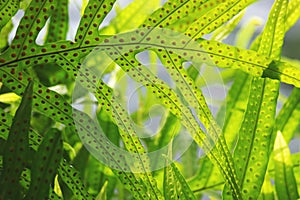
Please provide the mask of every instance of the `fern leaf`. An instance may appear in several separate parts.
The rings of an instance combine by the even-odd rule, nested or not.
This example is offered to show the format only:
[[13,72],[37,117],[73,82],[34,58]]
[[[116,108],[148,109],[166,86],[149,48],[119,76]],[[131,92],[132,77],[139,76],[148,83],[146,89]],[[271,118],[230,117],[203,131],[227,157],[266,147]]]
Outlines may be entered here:
[[0,2],[0,11],[1,15],[0,20],[0,31],[1,31],[3,27],[7,24],[18,10],[19,8],[20,1],[18,0],[5,0]]
[[[206,128],[208,133],[206,136],[207,140],[211,140],[216,144],[216,148],[209,153],[214,154],[214,155],[218,161],[214,160],[217,164],[222,170],[228,172],[224,174],[224,175],[233,188],[239,193],[238,188],[234,188],[236,184],[232,178],[236,176],[231,155],[223,138],[219,136],[222,130],[218,126],[211,113],[206,103],[203,95],[199,89],[195,85],[192,79],[188,77],[187,73],[182,66],[182,61],[179,56],[174,55],[169,52],[160,51],[160,58],[162,62],[166,67],[171,77],[176,83],[177,88],[181,91],[181,93],[188,105],[194,109],[198,118],[203,123]],[[205,145],[206,140],[202,137],[203,145]]]
[[93,199],[87,191],[83,184],[82,180],[81,180],[79,172],[70,165],[64,160],[62,160],[59,167],[58,168],[58,172],[59,176],[63,181],[70,188],[74,195],[76,195],[77,198],[86,199]]
[[[224,0],[207,0],[203,1],[200,1],[196,2],[196,4],[191,7],[190,5],[189,8],[194,8],[192,9],[191,9],[187,12],[186,10],[185,14],[182,14],[183,12],[176,11],[179,13],[181,13],[181,16],[177,17],[177,20],[169,25],[167,26],[172,30],[174,30],[180,32],[185,32],[190,25],[205,14],[206,13],[218,6],[219,4],[227,2]],[[192,3],[191,1],[188,3]],[[171,17],[173,14],[172,12],[172,14]]]
[[151,1],[143,0],[136,0],[132,2],[128,5],[128,6],[119,12],[118,12],[116,17],[112,20],[108,26],[100,30],[100,34],[105,35],[112,35],[114,34],[132,30],[132,29],[137,28],[142,24],[149,15],[152,12],[158,8],[159,6],[160,1],[156,0]]
[[[242,189],[244,198],[258,198],[260,190],[262,186],[269,158],[269,146],[271,138],[272,127],[274,124],[274,119],[276,107],[276,101],[279,90],[279,83],[276,81],[267,79],[253,78],[250,91],[250,98],[248,103],[244,121],[240,130],[240,137],[235,152],[235,159],[238,171],[238,175]],[[261,44],[258,51],[273,58],[278,59],[280,54],[280,50],[278,50],[282,45],[285,31],[284,27],[284,23],[287,7],[287,1],[281,0],[275,2],[270,14],[270,16],[276,16],[269,19],[263,32]],[[252,171],[255,167],[255,172]]]
[[79,42],[77,46],[81,46],[83,44],[87,44],[88,41],[92,38],[94,38],[98,36],[98,30],[100,25],[106,16],[112,8],[115,2],[115,0],[90,0],[85,8],[84,13],[81,19],[75,38],[75,42]]
[[67,33],[68,29],[68,0],[63,0],[58,3],[60,3],[58,7],[56,7],[51,18],[48,30],[47,39],[46,41],[50,43],[62,40],[66,40]]
[[31,115],[32,101],[32,94],[33,82],[29,82],[28,86],[26,87],[25,94],[13,120],[11,128],[5,145],[3,161],[3,173],[1,174],[1,178],[0,185],[1,189],[0,198],[3,199],[21,199],[23,195],[22,195],[21,191],[22,191],[19,181],[21,173],[28,163],[27,164],[28,159],[29,149],[28,134]]
[[225,39],[237,26],[239,22],[240,22],[243,17],[245,13],[246,12],[241,12],[233,18],[227,23],[215,30],[211,38],[211,40],[221,41]]
[[273,186],[272,184],[268,173],[266,173],[264,183],[263,182],[261,193],[258,199],[261,200],[273,200],[275,199],[274,195],[274,191]]
[[298,0],[290,0],[289,3],[288,8],[288,12],[286,18],[286,29],[289,29],[296,23],[300,16],[300,1]]
[[294,88],[288,99],[283,106],[278,115],[276,119],[276,131],[279,130],[281,131],[284,138],[287,143],[289,143],[293,137],[294,134],[299,124],[300,116],[300,101],[299,103],[300,95],[300,91],[298,88]]
[[195,22],[190,25],[185,33],[187,35],[192,39],[196,39],[200,38],[204,35],[209,33],[216,29],[220,26],[225,22],[228,21],[237,14],[243,9],[251,3],[254,1],[250,0],[246,0],[240,1],[229,0],[231,1],[226,1],[223,3],[218,4],[216,7],[210,10],[197,19]]
[[[5,140],[7,140],[9,133],[10,127],[12,123],[13,119],[13,116],[12,116],[6,112],[4,112],[1,108],[0,111],[0,115],[2,118],[2,120],[0,120],[0,128],[1,132],[0,137]],[[28,132],[29,142],[29,147],[30,147],[35,150],[37,150],[40,143],[41,143],[42,139],[42,138],[36,131],[31,128],[29,128],[29,134]]]
[[171,24],[182,18],[188,16],[190,12],[191,13],[197,8],[197,4],[199,5],[203,4],[203,1],[199,1],[199,0],[195,1],[183,0],[176,0],[172,1],[169,1],[164,4],[161,8],[157,10],[143,23],[142,27],[157,27],[162,28],[167,27]]
[[274,148],[275,176],[275,185],[277,193],[279,199],[284,199],[289,200],[296,199],[300,198],[297,190],[297,186],[293,169],[292,163],[291,156],[288,145],[286,143],[280,131],[279,132],[278,130]]
[[[59,168],[59,172],[61,172],[62,179],[68,184],[66,185],[70,185],[71,189],[74,194],[79,193],[77,194],[81,194],[86,198],[90,197],[86,190],[81,180],[77,174],[78,174],[77,170],[70,166],[66,161],[62,161],[60,164]],[[37,151],[43,139],[43,138],[30,128],[29,133],[29,145],[36,151]],[[8,130],[10,126],[8,123],[10,122],[12,117],[6,113],[2,111],[1,116],[6,116],[7,121],[0,123],[0,126],[7,127]],[[75,181],[77,186],[72,185]],[[3,139],[7,139],[4,135]],[[28,178],[28,175],[24,176]],[[29,188],[29,184],[28,182],[28,186]],[[29,182],[29,181],[30,180],[26,181]]]
[[49,195],[50,184],[54,183],[54,178],[58,166],[62,157],[63,150],[61,137],[60,135],[61,133],[56,130],[49,130],[46,134],[38,150],[34,156],[31,171],[32,171],[31,178],[30,186],[25,199],[35,199],[39,198],[46,199]]
[[52,14],[57,6],[57,2],[53,2],[53,0],[39,0],[37,1],[32,1],[28,7],[18,27],[17,32],[11,46],[8,50],[8,54],[10,54],[12,59],[20,59],[32,55],[32,49],[38,46],[34,43],[40,31],[43,27],[48,19]]
[[[174,162],[173,162],[167,157],[165,157],[166,161],[166,166],[164,169],[164,193],[165,199],[169,200],[182,199],[196,199],[188,184],[186,183],[185,179],[176,166]],[[169,151],[168,155],[171,159],[171,154],[172,148],[173,147],[169,146]]]
[[200,160],[200,161],[197,174],[189,180],[188,179],[188,183],[190,187],[194,192],[194,193],[198,192],[202,192],[213,188],[217,188],[221,189],[224,184],[224,181],[222,176],[217,168],[217,166],[214,166],[211,160],[210,160],[207,156],[201,159]]

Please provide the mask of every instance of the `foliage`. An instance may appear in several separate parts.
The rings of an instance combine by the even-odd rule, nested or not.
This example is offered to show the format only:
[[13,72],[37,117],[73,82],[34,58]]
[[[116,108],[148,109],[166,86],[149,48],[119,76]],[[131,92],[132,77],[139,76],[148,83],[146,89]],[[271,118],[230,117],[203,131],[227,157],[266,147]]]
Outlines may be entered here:
[[[257,23],[256,19],[238,29],[244,11],[255,0],[170,0],[164,3],[160,1],[133,0],[125,9],[120,8],[115,0],[96,0],[82,1],[80,21],[73,39],[69,34],[69,6],[74,1],[62,0],[2,0],[0,4],[0,116],[0,199],[200,199],[208,196],[213,199],[299,199],[300,180],[299,153],[288,146],[299,139],[300,103],[300,61],[282,58],[281,52],[286,32],[295,24],[300,16],[300,0],[276,0],[270,12],[269,17],[261,33],[252,41]],[[226,44],[223,40],[237,29],[236,43],[232,45]],[[23,14],[14,35],[13,18]],[[228,91],[225,98],[216,99],[213,94]],[[281,88],[288,86],[293,90],[286,96]],[[108,23],[109,14],[116,9],[116,16]]]

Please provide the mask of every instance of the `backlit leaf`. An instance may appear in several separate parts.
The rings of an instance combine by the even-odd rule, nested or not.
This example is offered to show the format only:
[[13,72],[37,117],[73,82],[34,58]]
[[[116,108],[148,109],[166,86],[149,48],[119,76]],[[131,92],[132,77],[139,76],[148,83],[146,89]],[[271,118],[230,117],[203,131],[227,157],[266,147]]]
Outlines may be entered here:
[[299,195],[297,189],[297,185],[295,180],[295,176],[293,170],[293,166],[289,149],[280,131],[279,132],[278,130],[277,135],[275,142],[274,151],[275,173],[275,185],[277,194],[279,199],[283,199],[290,200],[299,198]]
[[[272,128],[274,124],[277,97],[279,90],[279,83],[276,81],[267,79],[263,79],[254,77],[251,84],[250,95],[245,116],[240,131],[239,140],[236,147],[235,154],[235,159],[241,186],[244,198],[258,198],[264,179],[264,175],[267,167],[270,153],[269,152],[269,147],[271,138]],[[264,29],[260,46],[258,52],[269,56],[276,59],[279,59],[280,53],[280,49],[283,43],[284,33],[284,21],[288,2],[279,0],[275,2],[270,14],[270,17]]]

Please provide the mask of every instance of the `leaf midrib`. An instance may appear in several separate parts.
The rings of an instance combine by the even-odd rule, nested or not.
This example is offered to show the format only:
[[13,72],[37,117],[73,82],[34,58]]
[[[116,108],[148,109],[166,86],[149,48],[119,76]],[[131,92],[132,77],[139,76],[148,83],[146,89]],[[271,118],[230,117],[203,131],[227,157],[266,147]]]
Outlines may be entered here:
[[[238,59],[239,58],[234,58],[216,53],[212,52],[202,51],[204,50],[188,49],[183,49],[179,47],[175,47],[156,44],[150,44],[151,45],[155,47],[163,48],[168,49],[184,50],[192,52],[198,52],[210,55],[212,55],[235,61],[244,63],[249,64],[255,66],[264,70],[268,69],[270,71],[281,74],[294,80],[300,82],[300,78],[294,77],[290,75],[283,72],[281,72],[267,66],[262,65],[244,60]],[[4,66],[20,62],[29,59],[42,56],[55,55],[61,53],[78,50],[95,48],[100,46],[107,47],[111,47],[129,45],[146,45],[144,46],[150,45],[147,43],[140,43],[136,42],[138,43],[128,43],[105,45],[93,45],[82,47],[68,48],[70,49],[61,50],[53,52],[36,54],[35,55],[23,57],[19,59],[12,60],[2,64],[0,64],[0,68]],[[272,59],[268,58],[269,59],[269,63],[271,63]],[[6,54],[1,54],[4,55]],[[220,67],[223,68],[225,67]]]
[[250,163],[250,156],[252,153],[253,148],[254,144],[254,140],[256,135],[256,130],[258,126],[258,120],[260,116],[261,113],[260,112],[262,108],[263,96],[265,89],[266,79],[263,79],[262,89],[261,92],[258,109],[255,111],[257,111],[257,115],[255,117],[255,124],[253,128],[252,134],[253,136],[251,140],[247,157],[246,162],[244,167],[245,171],[244,169],[241,179],[241,188],[243,188],[244,182],[245,177],[247,172],[249,161]]

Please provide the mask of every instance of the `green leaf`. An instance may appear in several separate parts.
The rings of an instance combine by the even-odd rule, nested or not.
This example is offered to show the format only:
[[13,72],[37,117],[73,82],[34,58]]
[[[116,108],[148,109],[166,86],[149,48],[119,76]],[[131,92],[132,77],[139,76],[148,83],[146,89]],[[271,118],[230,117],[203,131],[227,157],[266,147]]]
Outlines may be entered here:
[[298,0],[290,0],[289,3],[288,8],[288,12],[286,18],[286,29],[290,29],[298,20],[300,16],[300,1]]
[[99,193],[96,198],[96,200],[106,200],[107,199],[106,190],[108,183],[108,181],[106,181],[102,187],[100,192]]
[[[245,113],[249,96],[249,92],[251,81],[251,76],[243,72],[236,70],[234,74],[234,81],[228,92],[226,97],[226,101],[221,107],[216,117],[219,124],[223,124],[222,128],[229,150],[233,149],[235,143],[238,137],[238,131],[242,123]],[[245,26],[241,28],[237,34],[236,42],[237,46],[243,48],[247,48],[248,44],[253,36],[255,31],[255,29],[258,24],[257,19],[251,19]]]
[[[72,188],[72,190],[74,193],[75,194],[77,192],[86,196],[89,197],[89,196],[81,180],[78,176],[73,177],[73,175],[74,175],[78,174],[77,170],[70,166],[70,164],[66,163],[66,161],[62,162],[61,161],[59,169],[61,169],[63,175],[63,181],[64,181],[68,183],[72,186],[72,182],[70,181],[76,181],[76,184],[81,187],[77,187]],[[32,148],[36,151],[38,148],[43,138],[34,131],[30,129],[29,134],[29,143]],[[5,130],[5,132],[8,132],[9,128],[9,125],[6,124],[9,123],[11,120],[13,118],[6,113],[2,111],[1,116],[4,116],[6,120],[4,120],[0,121],[0,127],[7,127],[7,129],[5,128],[1,128],[1,130]],[[4,137],[2,138],[7,139],[7,135],[6,138],[4,133],[3,135]]]
[[61,134],[58,130],[50,129],[45,135],[43,140],[34,156],[31,171],[31,181],[30,186],[25,199],[39,199],[37,198],[46,199],[49,195],[50,185],[53,185],[56,172],[62,157],[63,149],[62,145]]
[[68,29],[68,0],[63,0],[59,1],[59,6],[55,8],[55,10],[51,18],[48,30],[47,39],[46,41],[49,42],[53,42],[62,40],[66,40],[67,33]]
[[22,198],[22,190],[19,181],[22,172],[24,168],[28,165],[29,147],[28,134],[31,115],[32,101],[32,96],[33,82],[30,81],[26,89],[20,105],[14,117],[9,133],[8,138],[5,144],[4,154],[3,161],[3,173],[1,174],[0,189],[1,187],[0,199],[18,199]]
[[9,35],[13,27],[13,24],[11,20],[0,30],[0,52],[1,52],[6,48],[7,48],[8,45]]
[[[234,156],[238,172],[238,176],[242,190],[244,198],[250,198],[254,199],[258,198],[264,179],[270,154],[269,147],[272,135],[271,135],[274,122],[276,107],[276,103],[279,90],[279,83],[273,80],[257,78],[256,77],[252,79],[250,94],[250,98],[248,102],[246,113],[240,131],[239,140],[236,147]],[[268,55],[272,58],[279,59],[280,53],[280,49],[283,43],[284,33],[284,21],[288,2],[284,0],[280,0],[275,2],[270,14],[270,17],[263,31],[261,43],[258,51],[263,54]]]
[[295,178],[295,176],[293,170],[293,165],[289,148],[282,135],[280,131],[279,132],[278,130],[274,148],[275,176],[275,182],[276,192],[278,196],[278,199],[283,199],[287,200],[298,199],[299,195],[297,189],[297,184]]
[[282,134],[286,143],[289,143],[293,137],[295,132],[299,126],[300,116],[300,100],[299,102],[300,96],[300,89],[296,88],[294,88],[291,93],[289,97],[283,106],[278,115],[276,119],[276,124],[274,132],[280,130]]
[[[25,168],[25,170],[23,170],[21,175],[20,182],[21,186],[27,190],[29,189],[31,177],[31,173],[29,169]],[[56,194],[52,188],[50,188],[49,193],[48,199],[55,200],[63,199],[61,197]]]
[[114,4],[115,0],[90,0],[86,6],[84,12],[84,14],[82,15],[78,30],[75,37],[75,41],[79,44],[75,46],[81,46],[84,44],[88,44],[91,38],[92,39],[93,39],[98,36],[98,29],[101,23],[112,8]]
[[[175,55],[173,51],[154,47],[150,49],[154,51],[159,55],[161,60],[177,85],[185,99],[184,99],[196,112],[197,117],[201,120],[209,131],[207,136],[200,127],[191,110],[181,102],[179,98],[180,94],[174,92],[171,88],[138,62],[135,58],[133,50],[128,47],[122,47],[122,51],[127,53],[122,54],[120,50],[114,49],[106,53],[113,55],[116,53],[120,55],[120,57],[115,58],[115,62],[119,64],[124,71],[135,80],[146,86],[146,88],[153,92],[170,111],[181,120],[183,125],[186,126],[190,133],[198,144],[203,147],[205,152],[208,152],[211,157],[223,172],[236,194],[234,195],[239,196],[239,190],[234,178],[235,174],[231,156],[225,144],[224,138],[218,136],[221,131],[214,120],[207,106],[201,91],[197,89],[181,65],[184,61],[180,55]],[[123,38],[129,37],[129,36],[121,34],[121,40],[116,37],[106,39],[105,43],[113,42],[113,44],[123,40]],[[136,33],[141,31],[137,31],[134,34],[138,37],[134,38],[131,32],[130,36],[132,40],[138,40],[140,36],[145,34],[142,30],[140,35]],[[167,33],[157,33],[156,30],[151,30],[151,34],[159,35],[153,39],[158,39],[162,35]],[[162,40],[166,43],[176,44],[176,41],[168,40]],[[216,142],[219,141],[216,145],[217,148],[211,151]],[[134,67],[137,65],[139,66],[138,68]]]
[[186,1],[178,0],[172,0],[174,1],[169,1],[164,4],[161,8],[156,10],[143,24],[142,27],[158,27],[162,28],[167,27],[171,24],[176,22],[176,21],[188,16],[195,11],[197,7],[201,7],[203,3],[204,3],[208,0],[203,1],[199,1],[199,0],[194,1],[184,0]]
[[19,5],[20,1],[18,0],[5,0],[0,2],[0,15],[1,13],[0,22],[0,30],[8,23],[18,10],[19,9]]
[[[160,51],[160,58],[162,62],[165,66],[171,77],[176,83],[177,88],[179,89],[184,99],[188,104],[191,108],[195,109],[195,114],[198,118],[203,124],[207,130],[208,134],[204,137],[197,133],[199,138],[202,140],[201,142],[196,139],[195,140],[202,148],[201,144],[203,141],[204,150],[207,151],[206,144],[210,149],[208,140],[212,140],[215,145],[216,143],[216,148],[209,152],[210,155],[213,160],[224,173],[223,174],[237,194],[234,195],[238,196],[239,190],[236,186],[235,180],[233,178],[235,175],[235,170],[233,167],[233,161],[223,137],[219,137],[221,130],[214,119],[208,107],[204,97],[201,91],[195,85],[192,79],[188,75],[182,66],[183,60],[181,60],[179,56],[174,55],[173,53],[169,52]],[[191,119],[188,120],[192,121]]]
[[[225,0],[219,1],[221,0],[207,0],[203,1],[177,1],[175,5],[179,5],[183,4],[181,8],[177,10],[177,6],[174,10],[178,12],[169,12],[169,13],[165,18],[161,19],[170,29],[181,32],[185,32],[190,25],[205,14],[220,4],[225,2]],[[172,4],[165,4],[166,6],[164,11],[170,10],[169,9],[173,10],[174,4],[172,9]],[[175,19],[174,22],[171,20]]]
[[199,160],[200,161],[198,165],[198,171],[196,175],[188,181],[188,185],[189,184],[191,189],[196,193],[202,192],[206,190],[215,189],[220,190],[223,188],[224,182],[223,178],[218,169],[216,165],[215,167],[210,159],[206,156]]
[[187,35],[192,39],[196,39],[200,38],[204,35],[210,33],[214,30],[221,26],[224,22],[228,21],[241,11],[251,3],[255,1],[252,0],[229,0],[231,1],[226,1],[222,3],[217,4],[217,6],[204,14],[200,17],[194,22],[190,25],[185,33]]
[[214,40],[221,41],[227,38],[230,33],[235,29],[240,21],[243,17],[245,12],[240,12],[239,14],[232,18],[229,22],[215,30],[211,38],[211,40]]
[[109,25],[100,30],[100,34],[105,35],[111,35],[131,30],[134,28],[138,28],[145,20],[149,15],[150,14],[159,7],[160,1],[158,0],[154,0],[150,1],[146,0],[133,0],[127,7],[122,10],[118,12],[116,17],[112,19]]
[[77,198],[89,200],[89,199],[93,199],[87,191],[85,187],[84,186],[79,173],[73,166],[69,164],[64,160],[62,160],[58,168],[58,172],[59,176],[63,181],[66,184],[76,197]]
[[[186,183],[185,179],[176,166],[174,162],[172,162],[167,156],[166,159],[166,166],[164,169],[164,193],[165,199],[169,200],[182,199],[196,199],[188,184]],[[169,157],[172,158],[171,152],[172,150],[171,145],[169,148]]]
[[273,186],[272,184],[268,173],[266,173],[263,185],[262,186],[261,194],[260,195],[258,199],[261,200],[273,200],[275,199],[274,195],[274,191]]

